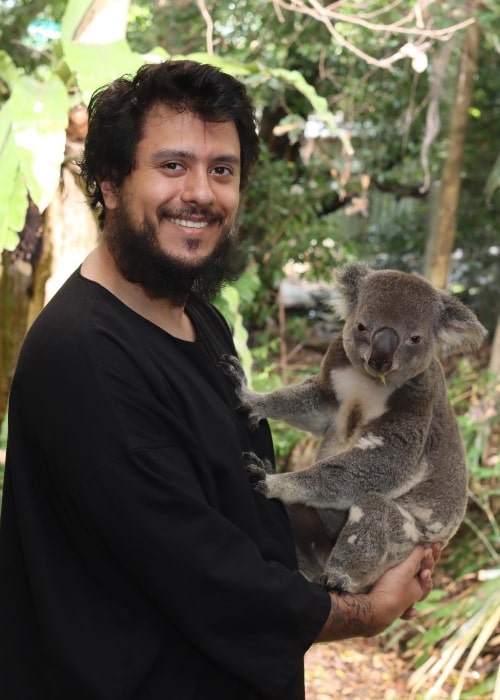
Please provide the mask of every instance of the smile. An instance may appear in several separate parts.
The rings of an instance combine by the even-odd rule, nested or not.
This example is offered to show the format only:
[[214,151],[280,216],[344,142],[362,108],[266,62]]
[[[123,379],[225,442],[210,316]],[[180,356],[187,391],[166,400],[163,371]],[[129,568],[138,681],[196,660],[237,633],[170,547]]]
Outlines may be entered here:
[[172,223],[181,226],[191,228],[200,229],[208,225],[208,221],[193,221],[181,219],[171,219]]

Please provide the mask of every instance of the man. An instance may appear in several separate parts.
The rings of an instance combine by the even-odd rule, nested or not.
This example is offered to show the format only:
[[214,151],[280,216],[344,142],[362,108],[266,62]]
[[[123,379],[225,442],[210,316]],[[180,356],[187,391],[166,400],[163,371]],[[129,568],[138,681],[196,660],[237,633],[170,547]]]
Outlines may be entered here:
[[0,695],[7,700],[144,700],[304,698],[302,656],[311,643],[378,633],[399,616],[414,616],[413,604],[429,592],[433,555],[418,547],[407,561],[386,574],[367,595],[332,595],[298,574],[288,518],[281,504],[256,495],[245,472],[242,454],[248,450],[272,459],[272,445],[267,425],[249,433],[231,386],[217,364],[221,354],[235,352],[227,325],[208,301],[232,274],[239,194],[259,153],[253,109],[241,83],[213,68],[187,61],[143,67],[134,78],[122,78],[95,94],[89,106],[89,130],[81,169],[92,207],[98,208],[103,240],[45,308],[30,331],[20,355],[10,399],[9,436],[0,537]]

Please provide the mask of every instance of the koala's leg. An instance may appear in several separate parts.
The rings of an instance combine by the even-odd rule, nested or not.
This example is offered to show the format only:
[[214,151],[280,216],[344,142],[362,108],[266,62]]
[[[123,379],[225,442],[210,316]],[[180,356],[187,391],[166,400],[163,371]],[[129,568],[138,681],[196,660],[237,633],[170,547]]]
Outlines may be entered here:
[[338,485],[342,479],[342,471],[329,463],[320,462],[302,471],[266,475],[265,481],[261,481],[257,486],[257,490],[268,498],[276,498],[287,504],[296,503],[320,509],[346,510],[352,505],[354,498],[351,487],[345,489],[340,498],[337,492]]
[[332,551],[320,580],[327,589],[354,592],[364,591],[380,577],[384,571],[404,559],[421,539],[411,515],[396,506],[392,501],[377,493],[368,493],[351,507],[347,521],[342,530]]
[[219,362],[220,367],[231,380],[241,404],[241,410],[247,411],[249,415],[249,423],[255,427],[261,419],[268,418],[282,420],[300,429],[320,435],[324,433],[331,421],[334,408],[333,402],[329,400],[319,391],[314,377],[306,379],[302,382],[265,393],[258,393],[251,390],[247,385],[243,370],[237,358],[229,355],[224,355]]
[[[287,506],[296,547],[299,569],[310,581],[319,582],[335,540],[326,524],[322,512],[321,517],[315,509],[297,504]],[[345,517],[344,513],[338,513],[338,532]]]

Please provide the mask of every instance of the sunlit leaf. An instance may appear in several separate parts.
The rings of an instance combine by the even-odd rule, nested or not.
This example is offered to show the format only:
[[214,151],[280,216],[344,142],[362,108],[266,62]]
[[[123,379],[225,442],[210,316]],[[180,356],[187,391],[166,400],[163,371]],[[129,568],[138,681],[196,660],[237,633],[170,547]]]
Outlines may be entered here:
[[233,76],[243,76],[249,74],[251,71],[250,67],[240,62],[232,60],[216,55],[198,52],[182,56],[172,57],[175,58],[183,58],[214,66]]
[[93,92],[98,88],[125,74],[134,74],[145,61],[139,54],[132,51],[126,41],[119,41],[109,44],[87,44],[69,43],[64,45],[65,59],[71,70],[75,73],[78,85],[85,103],[88,102]]
[[2,187],[0,187],[0,250],[11,250],[15,248],[19,240],[17,233],[23,229],[28,203],[28,196],[21,172],[18,154],[12,130],[10,104],[6,104],[0,112],[0,161],[2,165]]
[[68,99],[65,87],[57,76],[53,75],[49,79],[42,83],[29,76],[23,76],[15,85],[10,101],[13,133],[22,172],[28,190],[35,203],[42,212],[52,199],[59,181],[61,164],[64,158],[65,138],[65,129],[68,117]]

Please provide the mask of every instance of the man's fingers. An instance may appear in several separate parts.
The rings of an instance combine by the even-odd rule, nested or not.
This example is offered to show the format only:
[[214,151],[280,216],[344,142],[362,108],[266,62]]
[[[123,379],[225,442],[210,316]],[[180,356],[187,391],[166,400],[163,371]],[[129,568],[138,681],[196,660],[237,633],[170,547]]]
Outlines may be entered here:
[[414,619],[417,615],[417,610],[413,607],[412,607],[408,609],[402,614],[400,619],[405,620],[409,620]]

